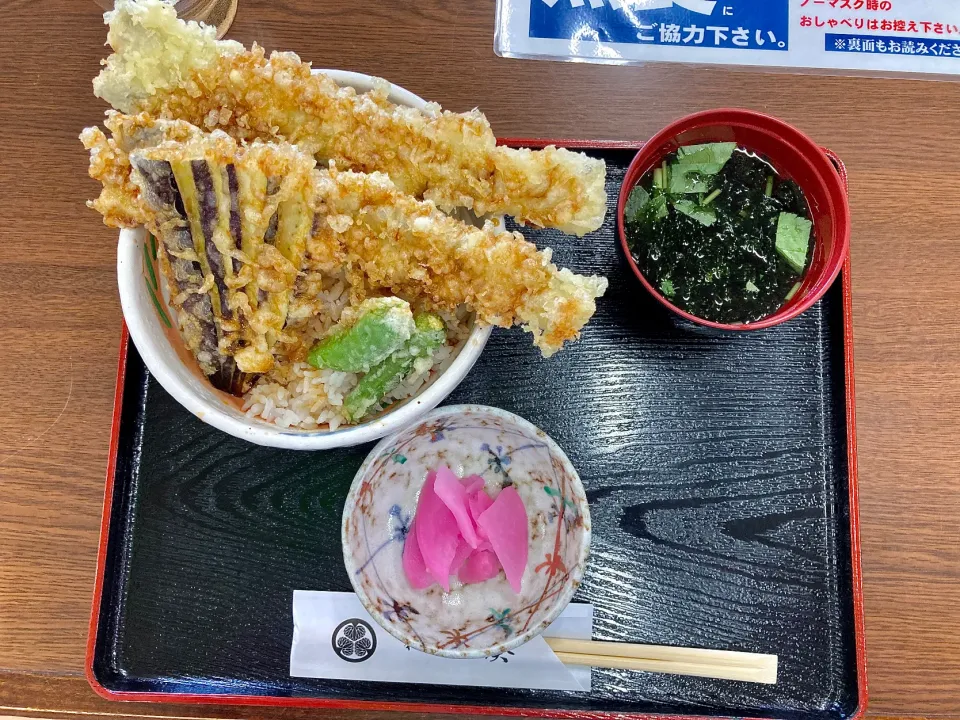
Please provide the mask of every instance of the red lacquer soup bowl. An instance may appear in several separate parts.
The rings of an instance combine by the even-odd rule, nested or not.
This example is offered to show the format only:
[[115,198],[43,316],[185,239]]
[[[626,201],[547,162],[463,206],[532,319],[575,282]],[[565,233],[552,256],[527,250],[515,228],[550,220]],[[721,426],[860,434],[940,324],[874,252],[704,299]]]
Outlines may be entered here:
[[[799,130],[776,118],[749,110],[719,109],[690,115],[669,125],[645,144],[630,165],[621,188],[618,205],[618,234],[628,263],[642,284],[663,305],[688,320],[705,326],[729,330],[754,330],[768,328],[796,317],[820,300],[840,272],[849,249],[850,215],[845,188],[839,172],[820,146]],[[733,142],[762,156],[769,161],[781,176],[795,181],[803,191],[810,209],[814,230],[812,259],[795,294],[773,313],[757,321],[732,324],[715,322],[695,316],[676,306],[645,277],[633,258],[625,235],[623,218],[625,206],[630,192],[647,172],[660,164],[664,158],[683,146],[716,142]]]

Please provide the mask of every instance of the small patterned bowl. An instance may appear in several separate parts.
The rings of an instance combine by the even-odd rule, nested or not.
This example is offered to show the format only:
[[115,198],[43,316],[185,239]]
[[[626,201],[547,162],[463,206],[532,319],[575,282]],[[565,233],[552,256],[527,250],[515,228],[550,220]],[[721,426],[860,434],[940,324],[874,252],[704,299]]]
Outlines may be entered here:
[[[544,432],[517,416],[496,408],[473,405],[438,407],[418,423],[380,442],[369,455],[355,477],[344,508],[342,537],[346,570],[362,604],[380,625],[407,645],[434,655],[455,658],[477,658],[505,653],[536,636],[561,614],[578,588],[586,567],[591,531],[589,509],[579,476],[562,450]],[[485,478],[488,491],[495,491],[511,482],[524,500],[530,526],[529,557],[519,596],[511,590],[503,574],[486,582],[462,586],[453,578],[450,594],[436,586],[418,591],[409,584],[402,569],[403,546],[427,472],[445,464],[460,476],[478,474]]]

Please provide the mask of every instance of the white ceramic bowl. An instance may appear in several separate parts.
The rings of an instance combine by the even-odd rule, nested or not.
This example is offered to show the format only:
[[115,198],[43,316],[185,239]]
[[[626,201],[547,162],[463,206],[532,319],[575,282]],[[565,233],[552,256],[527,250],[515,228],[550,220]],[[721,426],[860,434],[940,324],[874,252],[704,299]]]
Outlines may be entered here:
[[[586,568],[591,534],[590,510],[580,478],[565,454],[549,436],[526,420],[500,409],[475,405],[438,407],[415,424],[381,441],[368,456],[355,477],[345,504],[342,523],[342,542],[346,571],[362,605],[381,626],[410,647],[444,657],[466,659],[503,654],[538,635],[563,612],[578,588]],[[427,473],[445,464],[462,477],[475,474],[483,476],[488,492],[497,492],[509,481],[524,501],[530,529],[528,544],[529,555],[519,594],[512,592],[503,573],[484,582],[464,586],[452,585],[450,594],[437,585],[419,591],[409,584],[402,568],[402,551]]]
[[[260,445],[301,450],[317,450],[356,445],[374,440],[405,427],[436,406],[456,388],[478,359],[492,331],[489,326],[475,325],[452,364],[423,388],[416,396],[403,401],[379,417],[357,425],[337,429],[308,431],[284,428],[262,420],[248,418],[237,404],[231,402],[202,378],[195,366],[188,366],[174,346],[156,304],[163,306],[167,321],[175,323],[175,313],[169,308],[167,295],[153,288],[154,278],[145,262],[147,255],[143,247],[148,235],[141,229],[120,231],[117,268],[119,292],[124,318],[131,337],[149,371],[176,400],[203,421],[231,435]],[[339,84],[353,87],[360,93],[373,89],[374,79],[364,74],[334,70],[323,70]],[[419,108],[427,106],[423,99],[393,84],[388,98],[394,103]]]

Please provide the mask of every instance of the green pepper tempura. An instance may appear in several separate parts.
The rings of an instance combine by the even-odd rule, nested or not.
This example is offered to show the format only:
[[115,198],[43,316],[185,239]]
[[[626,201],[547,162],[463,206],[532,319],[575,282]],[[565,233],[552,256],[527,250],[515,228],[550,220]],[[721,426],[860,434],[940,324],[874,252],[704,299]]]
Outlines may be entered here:
[[430,366],[433,354],[446,341],[446,331],[443,321],[439,316],[427,313],[417,314],[415,321],[416,329],[406,344],[368,372],[344,401],[344,409],[347,416],[353,421],[362,417],[385,396],[401,384],[404,378],[413,371],[418,360]]
[[396,297],[370,299],[361,304],[352,324],[338,326],[309,352],[308,363],[320,369],[326,368],[353,373],[364,373],[356,386],[344,400],[344,414],[353,422],[363,418],[414,371],[430,367],[434,353],[446,342],[447,334],[443,320],[433,313],[418,313],[415,318],[408,303]]
[[371,298],[362,303],[358,310],[359,318],[350,326],[339,326],[311,350],[307,362],[319,369],[327,368],[347,372],[366,372],[387,358],[410,338],[416,328],[409,303],[394,297]]

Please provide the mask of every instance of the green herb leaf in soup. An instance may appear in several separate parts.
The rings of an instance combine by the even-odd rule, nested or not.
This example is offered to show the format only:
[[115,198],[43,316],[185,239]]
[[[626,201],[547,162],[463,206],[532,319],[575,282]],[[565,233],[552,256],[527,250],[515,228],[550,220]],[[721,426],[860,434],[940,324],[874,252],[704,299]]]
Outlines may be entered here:
[[667,196],[660,192],[653,195],[647,206],[646,213],[650,221],[656,221],[668,217],[669,214]]
[[797,273],[802,272],[806,265],[812,227],[812,221],[787,212],[781,212],[778,221],[775,247],[778,253]]
[[664,278],[660,284],[660,288],[664,295],[670,298],[674,297],[676,293],[672,280],[669,278]]
[[748,280],[745,286],[746,291],[752,293],[759,293],[759,287],[752,282]]
[[672,194],[682,194],[705,193],[709,188],[708,180],[709,176],[703,173],[699,166],[686,166],[678,163],[670,167],[669,177],[668,192]]
[[696,171],[705,176],[710,176],[718,174],[730,159],[737,147],[737,143],[712,143],[680,147],[677,151],[677,164]]
[[651,197],[648,191],[644,188],[640,186],[634,187],[629,196],[624,210],[625,219],[629,222],[635,222],[640,219],[640,215],[649,202]]
[[714,225],[717,220],[716,212],[711,208],[702,206],[691,200],[682,199],[678,200],[674,203],[674,208],[678,211],[696,220],[703,225],[708,227]]

